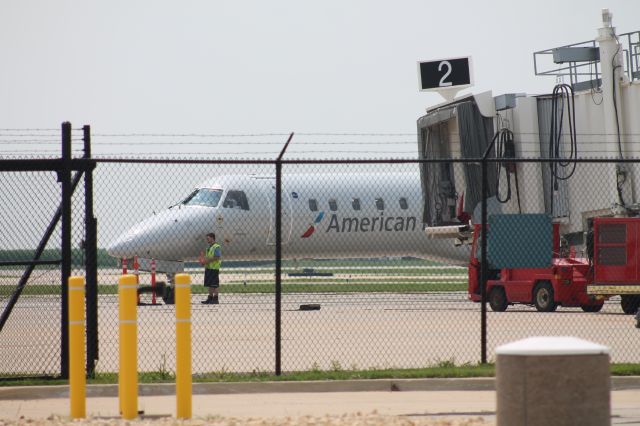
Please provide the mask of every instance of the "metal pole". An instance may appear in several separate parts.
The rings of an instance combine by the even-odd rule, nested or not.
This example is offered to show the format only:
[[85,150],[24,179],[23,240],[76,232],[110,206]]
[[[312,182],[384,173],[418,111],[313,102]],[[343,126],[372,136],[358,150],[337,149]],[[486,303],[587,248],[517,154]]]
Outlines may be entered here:
[[500,132],[497,132],[489,143],[480,161],[481,165],[481,229],[480,233],[481,239],[480,243],[481,253],[480,285],[481,299],[481,364],[487,363],[487,311],[486,306],[487,302],[486,287],[486,283],[488,276],[487,249],[488,223],[487,207],[488,187],[488,158],[494,147],[497,140],[500,136]]
[[480,280],[481,302],[481,364],[487,363],[487,315],[486,304],[487,300],[486,293],[486,284],[488,268],[487,261],[487,211],[488,167],[486,158],[483,158],[481,163],[482,175],[481,194],[482,192],[481,207],[481,267]]
[[[98,309],[97,300],[98,296],[97,283],[97,221],[94,215],[93,194],[93,176],[94,164],[91,168],[87,167],[85,170],[84,180],[85,186],[85,248],[86,298],[87,322],[87,349],[86,369],[88,377],[93,377],[95,370],[95,361],[99,358],[98,349]],[[90,126],[86,125],[83,128],[84,158],[90,162],[91,158],[91,141]]]
[[62,189],[61,212],[61,231],[62,229],[61,242],[62,261],[61,270],[61,377],[67,380],[69,376],[68,349],[69,344],[68,325],[68,281],[71,275],[71,203],[72,193],[71,170],[71,123],[65,121],[62,125],[62,155],[63,165],[60,175]]
[[275,340],[275,375],[281,375],[281,253],[281,178],[281,173],[282,165],[280,161],[276,161],[276,168],[275,217],[276,221],[275,226],[276,257],[275,262]]
[[281,218],[282,209],[281,202],[281,196],[282,184],[281,180],[282,164],[282,158],[287,148],[293,137],[294,133],[291,133],[279,156],[276,161],[276,165],[275,216],[276,221],[275,226],[276,259],[275,266],[275,323],[275,375],[281,375],[281,312],[282,295],[281,278],[281,261],[282,255],[281,232],[282,223]]

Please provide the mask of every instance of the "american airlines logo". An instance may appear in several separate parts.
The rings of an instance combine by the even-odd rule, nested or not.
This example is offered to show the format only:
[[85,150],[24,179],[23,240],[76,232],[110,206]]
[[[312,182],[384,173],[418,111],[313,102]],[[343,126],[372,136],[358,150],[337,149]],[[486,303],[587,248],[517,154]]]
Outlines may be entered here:
[[315,231],[316,228],[320,223],[324,217],[324,211],[321,211],[317,216],[314,221],[305,232],[301,237],[302,238],[307,238],[311,236]]

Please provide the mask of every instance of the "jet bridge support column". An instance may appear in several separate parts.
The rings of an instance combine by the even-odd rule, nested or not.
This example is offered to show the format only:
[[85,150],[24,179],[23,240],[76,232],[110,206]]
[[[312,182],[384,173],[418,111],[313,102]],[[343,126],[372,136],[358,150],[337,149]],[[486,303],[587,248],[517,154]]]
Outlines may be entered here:
[[[622,61],[623,55],[622,47],[616,38],[615,29],[612,25],[612,15],[608,9],[602,9],[603,27],[598,30],[597,41],[599,45],[602,80],[604,127],[604,142],[606,143],[608,157],[622,159],[624,155],[623,142],[623,120],[622,107],[623,103],[621,97],[620,83],[624,78],[623,65]],[[626,204],[631,203],[631,189],[630,181],[631,177],[623,164],[616,164],[611,172],[611,203],[616,215],[622,215]]]

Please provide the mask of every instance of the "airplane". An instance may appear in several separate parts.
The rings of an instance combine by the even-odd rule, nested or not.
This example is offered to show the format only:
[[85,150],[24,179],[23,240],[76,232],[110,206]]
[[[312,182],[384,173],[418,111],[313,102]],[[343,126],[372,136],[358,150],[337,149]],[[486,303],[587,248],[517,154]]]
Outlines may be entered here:
[[[305,259],[368,258],[409,256],[427,259],[444,260],[456,264],[463,264],[468,261],[469,247],[455,245],[450,241],[434,240],[425,233],[423,225],[423,207],[420,175],[416,173],[399,173],[379,174],[352,173],[348,174],[305,174],[287,175],[282,177],[281,218],[282,230],[281,234],[282,256],[287,259]],[[156,259],[156,272],[165,272],[170,283],[173,274],[184,271],[184,262],[195,262],[206,247],[205,234],[214,232],[223,252],[223,260],[273,260],[275,256],[275,176],[243,175],[224,175],[197,186],[184,200],[140,222],[113,241],[107,248],[109,255],[119,259],[137,256],[141,270],[149,270],[150,259]]]

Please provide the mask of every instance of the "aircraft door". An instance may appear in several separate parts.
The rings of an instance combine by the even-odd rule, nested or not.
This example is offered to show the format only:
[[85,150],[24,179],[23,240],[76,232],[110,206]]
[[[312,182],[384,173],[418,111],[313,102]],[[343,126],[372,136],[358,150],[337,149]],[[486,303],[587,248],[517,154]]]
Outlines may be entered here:
[[231,254],[235,252],[242,253],[250,253],[255,251],[255,239],[251,236],[256,233],[251,231],[256,228],[256,210],[255,199],[252,200],[251,194],[243,190],[230,189],[226,193],[221,207],[218,211],[216,219],[217,229],[222,235],[222,239],[218,238],[218,242],[222,244],[226,253]]
[[[292,215],[290,194],[283,187],[282,191],[281,202],[281,225],[282,223],[281,242],[283,245],[289,243],[292,231]],[[275,221],[276,199],[276,194],[275,181],[271,186],[269,193],[270,219],[269,233],[267,239],[267,245],[275,245]]]

